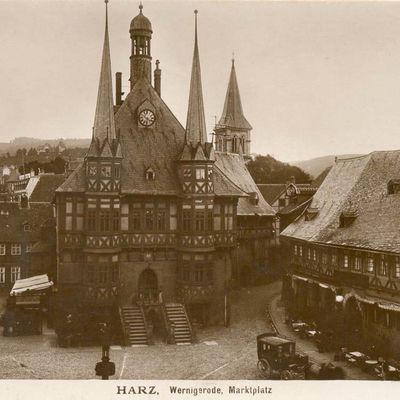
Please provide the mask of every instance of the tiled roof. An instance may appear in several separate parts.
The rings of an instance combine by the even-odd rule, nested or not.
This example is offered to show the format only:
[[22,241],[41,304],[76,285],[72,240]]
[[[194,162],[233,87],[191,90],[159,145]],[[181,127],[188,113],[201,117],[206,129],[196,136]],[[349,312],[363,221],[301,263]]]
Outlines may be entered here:
[[[283,236],[321,243],[400,253],[400,236],[399,232],[400,210],[400,194],[388,194],[387,185],[389,181],[400,177],[400,151],[382,151],[350,159],[338,160],[331,170],[313,198],[310,207],[318,209],[318,214],[311,221],[305,221],[304,215],[286,228],[281,234]],[[357,210],[357,215],[352,223],[345,227],[339,227],[340,215],[348,210]]]
[[55,194],[56,189],[65,181],[65,174],[43,174],[38,176],[38,180],[29,198],[29,202],[52,202]]
[[[238,215],[252,215],[256,214],[261,215],[275,215],[275,212],[269,204],[265,200],[254,181],[249,172],[242,157],[238,154],[221,152],[215,152],[216,158],[215,166],[220,170],[226,179],[227,179],[238,188],[249,195],[249,197],[239,199],[238,208]],[[254,201],[250,197],[252,193],[256,193],[258,197],[258,203],[254,205]]]
[[[29,208],[20,208],[18,203],[4,202],[0,202],[0,242],[13,242],[17,243],[26,242],[34,242],[40,240],[40,229],[42,225],[46,223],[49,219],[53,219],[53,208],[51,204],[30,204]],[[24,225],[30,225],[30,231],[24,231]]]

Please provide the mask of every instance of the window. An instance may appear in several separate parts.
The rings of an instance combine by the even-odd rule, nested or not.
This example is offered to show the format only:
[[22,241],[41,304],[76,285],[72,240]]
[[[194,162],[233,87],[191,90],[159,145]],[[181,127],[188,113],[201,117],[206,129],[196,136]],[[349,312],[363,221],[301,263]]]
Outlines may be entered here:
[[67,214],[71,214],[72,212],[72,203],[73,202],[70,201],[66,202],[66,212]]
[[0,255],[5,255],[6,253],[6,246],[3,242],[1,245],[0,243]]
[[299,246],[299,256],[302,257],[303,255],[303,247],[301,246]]
[[191,211],[187,210],[184,210],[183,213],[183,219],[182,223],[183,231],[187,231],[186,232],[191,230]]
[[6,268],[4,267],[0,267],[0,283],[5,283],[6,281]]
[[361,271],[362,264],[362,260],[360,256],[355,256],[354,259],[354,270],[359,271]]
[[93,265],[89,265],[87,266],[86,275],[86,279],[88,283],[93,283],[94,281],[94,267]]
[[69,231],[70,230],[72,230],[72,216],[66,216],[65,225],[65,229]]
[[308,259],[311,259],[311,250],[312,249],[308,248],[308,253],[307,251]]
[[117,179],[121,178],[120,177],[120,168],[119,166],[115,166],[114,169],[114,177]]
[[25,250],[25,252],[29,253],[30,252],[31,252],[33,245],[32,243],[26,243]]
[[394,272],[394,277],[396,278],[400,278],[400,257],[396,257],[395,261]]
[[313,261],[317,261],[317,253],[315,249],[313,249]]
[[204,213],[202,212],[196,212],[195,215],[195,228],[196,232],[203,232],[205,229],[205,222]]
[[107,266],[105,265],[100,265],[98,268],[98,283],[103,284],[107,283]]
[[20,279],[20,267],[19,267],[13,266],[15,267],[11,267],[11,282],[14,283],[15,281]]
[[332,253],[331,258],[331,262],[333,266],[336,266],[337,264],[337,255],[336,253]]
[[369,273],[374,273],[374,258],[372,256],[368,256],[367,261],[367,266],[366,271]]
[[105,211],[101,211],[99,215],[100,227],[100,231],[102,232],[106,232],[110,230],[110,225],[109,212]]
[[118,282],[119,272],[118,265],[113,265],[111,271],[111,281],[112,283],[116,283]]
[[111,166],[102,166],[101,169],[101,175],[104,177],[111,177]]
[[29,224],[24,224],[24,231],[31,231],[31,225]]
[[191,176],[191,169],[189,168],[184,168],[183,173],[184,178],[190,178]]
[[118,231],[119,229],[119,213],[118,211],[114,211],[113,214],[113,228],[114,232]]
[[328,255],[325,251],[323,254],[322,252],[322,264],[326,265],[328,262]]
[[190,269],[188,265],[184,265],[182,268],[182,280],[188,282],[190,279]]
[[177,228],[177,208],[175,204],[170,204],[170,229],[171,231],[175,231]]
[[388,264],[386,259],[382,256],[380,261],[379,268],[379,275],[386,276],[387,276],[388,268]]
[[17,244],[13,243],[12,245],[11,243],[11,255],[21,255],[21,244]]
[[297,245],[294,245],[294,255],[298,256],[296,255],[298,255],[298,249]]
[[146,180],[155,180],[155,173],[153,169],[151,168],[149,168],[146,172]]
[[134,211],[132,214],[132,218],[133,230],[136,231],[140,231],[141,227],[141,212],[139,211]]
[[344,255],[343,258],[343,266],[344,268],[348,268],[349,264],[349,259],[348,255]]
[[145,212],[145,226],[146,230],[153,230],[154,222],[154,214],[153,210],[151,210],[147,209]]
[[165,211],[163,211],[157,210],[157,229],[160,233],[161,232],[165,231],[166,221],[166,215]]
[[205,169],[203,168],[196,168],[196,179],[199,180],[204,180],[205,178]]
[[194,278],[195,282],[202,282],[203,280],[203,266],[201,265],[196,265],[195,270]]
[[96,229],[96,212],[94,211],[89,211],[88,214],[87,225],[87,229],[90,231],[95,231]]

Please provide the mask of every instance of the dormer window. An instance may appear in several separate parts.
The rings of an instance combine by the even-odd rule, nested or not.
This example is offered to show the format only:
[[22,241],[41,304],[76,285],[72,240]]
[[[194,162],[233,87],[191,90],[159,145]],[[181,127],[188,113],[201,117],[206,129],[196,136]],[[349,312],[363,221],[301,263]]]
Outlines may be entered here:
[[31,225],[29,224],[25,224],[23,225],[24,231],[31,231]]
[[253,205],[258,205],[259,201],[259,196],[257,192],[254,192],[250,193],[250,200]]
[[155,180],[155,173],[153,169],[152,168],[148,168],[146,171],[146,180],[151,181]]
[[389,181],[387,187],[388,193],[389,195],[393,194],[397,194],[400,193],[400,179],[393,179]]
[[354,210],[350,210],[342,212],[339,218],[339,227],[344,228],[342,227],[347,227],[349,226],[354,222],[358,215],[358,211]]
[[319,212],[319,208],[317,207],[310,207],[306,210],[305,215],[305,219],[306,221],[310,221],[314,219],[318,214]]

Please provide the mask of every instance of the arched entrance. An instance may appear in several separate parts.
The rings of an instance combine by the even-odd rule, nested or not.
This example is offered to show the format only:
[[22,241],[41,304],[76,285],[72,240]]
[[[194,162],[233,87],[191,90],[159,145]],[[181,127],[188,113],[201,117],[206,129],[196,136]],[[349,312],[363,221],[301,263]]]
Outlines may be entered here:
[[142,271],[139,277],[138,284],[138,288],[139,300],[148,303],[157,303],[158,299],[158,281],[156,273],[150,268],[146,268],[146,269]]

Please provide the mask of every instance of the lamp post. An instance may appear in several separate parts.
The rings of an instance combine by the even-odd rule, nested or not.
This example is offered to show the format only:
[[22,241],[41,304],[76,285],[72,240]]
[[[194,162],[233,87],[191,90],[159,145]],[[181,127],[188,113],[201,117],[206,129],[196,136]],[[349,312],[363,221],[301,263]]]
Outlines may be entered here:
[[95,368],[96,376],[101,376],[102,380],[108,380],[110,375],[111,376],[115,374],[115,363],[111,362],[109,357],[110,341],[110,334],[109,329],[106,323],[104,323],[101,328],[102,344],[102,361],[97,363]]

